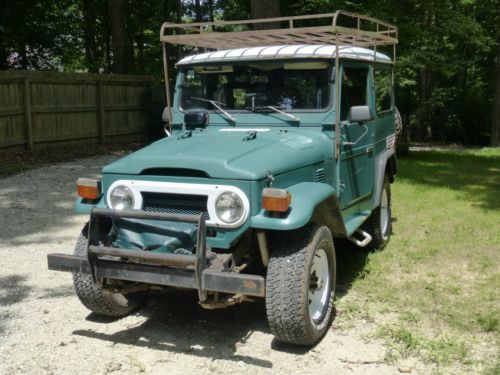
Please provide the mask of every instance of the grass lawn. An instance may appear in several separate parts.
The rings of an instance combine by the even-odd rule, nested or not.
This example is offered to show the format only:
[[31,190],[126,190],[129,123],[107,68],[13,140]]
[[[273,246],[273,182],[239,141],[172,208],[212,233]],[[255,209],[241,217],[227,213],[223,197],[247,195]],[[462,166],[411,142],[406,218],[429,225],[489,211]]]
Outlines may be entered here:
[[[370,253],[357,249],[338,250],[340,297],[337,303],[340,323],[355,322],[361,318],[374,322],[378,328],[374,335],[387,340],[390,348],[387,354],[389,360],[413,355],[435,364],[437,371],[451,372],[500,374],[499,339],[500,331],[500,148],[471,151],[426,151],[414,152],[399,161],[399,175],[392,186],[393,202],[393,233],[390,243],[382,250]],[[350,291],[342,297],[342,287]]]

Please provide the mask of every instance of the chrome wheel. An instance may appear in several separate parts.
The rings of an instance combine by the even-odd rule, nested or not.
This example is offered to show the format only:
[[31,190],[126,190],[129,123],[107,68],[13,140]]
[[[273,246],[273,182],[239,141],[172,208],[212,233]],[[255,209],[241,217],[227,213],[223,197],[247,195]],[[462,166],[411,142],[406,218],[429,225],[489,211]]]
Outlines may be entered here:
[[323,317],[326,312],[329,303],[330,295],[330,274],[328,260],[326,252],[322,249],[317,249],[313,257],[309,277],[309,289],[308,293],[309,311],[309,315],[312,321],[316,323],[322,320]]

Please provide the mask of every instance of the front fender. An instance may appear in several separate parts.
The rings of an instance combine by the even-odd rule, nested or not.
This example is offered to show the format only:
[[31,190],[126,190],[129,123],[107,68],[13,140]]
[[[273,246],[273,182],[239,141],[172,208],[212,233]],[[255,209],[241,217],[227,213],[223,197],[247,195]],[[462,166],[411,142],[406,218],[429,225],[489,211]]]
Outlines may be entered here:
[[257,229],[280,230],[291,230],[300,228],[311,222],[315,215],[316,210],[322,203],[327,202],[336,197],[334,188],[326,183],[303,182],[292,186],[287,189],[290,193],[292,198],[290,209],[286,216],[274,217],[267,211],[262,209],[259,213],[251,218],[251,227]]
[[90,200],[79,197],[77,197],[74,203],[74,207],[75,213],[80,214],[85,214],[90,215],[91,211],[93,207],[104,208],[106,208],[103,195],[97,200]]

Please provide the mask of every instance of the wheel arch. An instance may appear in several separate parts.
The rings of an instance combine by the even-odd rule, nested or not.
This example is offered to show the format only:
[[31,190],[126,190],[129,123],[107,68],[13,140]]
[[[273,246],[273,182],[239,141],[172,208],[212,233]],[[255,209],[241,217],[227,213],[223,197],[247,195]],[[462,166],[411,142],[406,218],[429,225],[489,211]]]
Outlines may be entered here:
[[394,182],[397,171],[397,161],[395,151],[392,149],[388,149],[378,155],[375,161],[375,170],[374,193],[374,202],[373,206],[374,208],[379,206],[381,201],[383,186],[385,177],[388,176],[390,183]]
[[327,225],[334,236],[346,236],[346,231],[339,203],[333,187],[325,183],[303,182],[292,186],[287,189],[290,193],[292,197],[291,209],[286,216],[276,217],[272,216],[267,211],[262,210],[256,215],[251,218],[251,227],[255,229],[261,229],[283,231],[287,231],[302,228],[311,222],[315,222]]

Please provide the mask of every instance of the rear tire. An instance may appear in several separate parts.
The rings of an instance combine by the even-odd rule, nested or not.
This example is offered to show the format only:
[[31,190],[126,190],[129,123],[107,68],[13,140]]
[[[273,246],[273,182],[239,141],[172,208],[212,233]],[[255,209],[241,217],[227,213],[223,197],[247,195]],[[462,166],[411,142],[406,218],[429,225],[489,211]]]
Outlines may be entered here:
[[[93,281],[91,275],[80,273],[73,273],[73,284],[76,295],[85,307],[97,314],[110,317],[123,317],[129,314],[141,304],[145,298],[146,294],[142,292],[128,294],[110,293],[106,292],[101,288],[96,286]],[[78,238],[75,246],[74,255],[87,257],[87,239],[82,232]]]
[[364,230],[368,232],[372,236],[372,240],[368,246],[371,249],[380,249],[386,245],[390,238],[392,230],[392,204],[390,182],[387,176],[384,181],[384,186],[383,186],[381,202],[379,206],[374,210],[363,226]]
[[316,224],[311,224],[302,229],[287,233],[281,238],[281,242],[272,251],[267,272],[266,289],[266,307],[269,324],[272,332],[277,339],[284,342],[300,345],[312,345],[319,341],[330,325],[333,317],[333,308],[336,274],[336,267],[335,252],[331,233],[327,227]]

